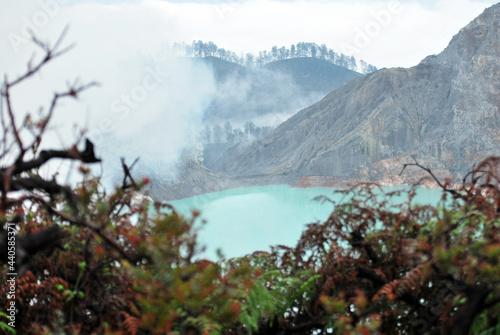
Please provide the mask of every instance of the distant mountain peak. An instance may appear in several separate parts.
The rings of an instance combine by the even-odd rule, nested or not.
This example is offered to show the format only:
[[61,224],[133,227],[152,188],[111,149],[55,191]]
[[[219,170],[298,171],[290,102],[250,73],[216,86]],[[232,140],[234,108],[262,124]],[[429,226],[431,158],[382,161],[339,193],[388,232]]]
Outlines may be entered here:
[[[500,37],[500,2],[484,10],[484,12],[464,27],[453,37],[448,45],[435,59],[443,65],[457,63],[457,57],[461,57],[463,61],[479,55],[490,57],[498,57],[499,53],[500,45],[499,41]],[[434,57],[427,57],[423,62],[427,62]]]

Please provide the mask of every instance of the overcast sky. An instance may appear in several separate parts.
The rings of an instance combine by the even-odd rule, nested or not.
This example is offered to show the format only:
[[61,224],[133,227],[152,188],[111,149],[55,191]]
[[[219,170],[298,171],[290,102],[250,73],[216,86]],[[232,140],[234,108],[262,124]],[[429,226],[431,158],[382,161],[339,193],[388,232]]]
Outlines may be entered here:
[[[245,0],[238,1],[228,0],[169,1],[149,0],[109,0],[105,1],[75,0],[4,1],[0,4],[2,51],[10,48],[9,33],[21,34],[27,21],[33,23],[39,34],[52,38],[60,27],[69,24],[74,34],[69,37],[89,47],[96,53],[113,49],[125,54],[136,52],[149,53],[157,51],[162,44],[178,41],[190,42],[198,39],[215,42],[218,46],[238,52],[256,52],[274,46],[289,45],[300,41],[324,44],[340,52],[344,51],[379,67],[413,66],[428,54],[439,53],[456,33],[486,8],[497,2],[493,0],[375,0],[297,0],[279,1]],[[64,3],[54,10],[48,22],[44,22],[42,11],[52,4]]]
[[[149,135],[148,146],[162,148],[163,152],[151,152],[152,157],[171,157],[174,161],[181,147],[192,140],[202,121],[203,110],[214,94],[213,76],[208,70],[180,64],[167,53],[169,44],[196,40],[213,41],[220,47],[240,53],[253,52],[298,42],[314,42],[354,56],[378,67],[414,66],[427,55],[441,52],[455,34],[488,7],[497,2],[492,0],[375,0],[289,0],[275,1],[253,0],[206,0],[202,1],[118,0],[97,1],[87,0],[30,0],[16,1],[0,0],[0,74],[8,73],[10,79],[20,74],[36,49],[28,39],[30,29],[42,40],[54,42],[67,25],[69,29],[64,45],[76,42],[76,47],[44,70],[41,75],[14,92],[13,97],[17,113],[36,112],[40,104],[49,102],[51,93],[64,87],[65,82],[78,78],[83,82],[98,80],[102,86],[85,93],[77,103],[66,102],[59,107],[54,126],[61,143],[67,146],[75,136],[74,123],[92,130],[100,129],[93,138],[97,142],[102,134],[122,135],[130,138],[132,132],[137,129],[137,136]],[[136,151],[130,150],[132,155],[139,153],[144,157],[146,145],[139,145]],[[39,50],[34,58],[42,56]]]

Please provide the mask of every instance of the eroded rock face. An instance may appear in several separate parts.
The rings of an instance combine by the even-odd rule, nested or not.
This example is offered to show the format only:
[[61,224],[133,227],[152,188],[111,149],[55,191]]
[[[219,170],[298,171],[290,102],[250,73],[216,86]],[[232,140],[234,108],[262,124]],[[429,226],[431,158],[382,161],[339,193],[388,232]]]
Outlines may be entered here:
[[416,67],[384,69],[354,80],[343,87],[331,93],[322,100],[296,114],[263,140],[248,145],[242,144],[228,150],[214,168],[218,172],[240,177],[269,176],[293,184],[303,176],[313,175],[317,176],[366,177],[377,180],[385,177],[395,169],[392,165],[398,165],[397,170],[413,155],[423,164],[457,176],[465,173],[473,165],[487,155],[500,155],[500,3],[491,7],[459,32],[441,54],[427,57]]

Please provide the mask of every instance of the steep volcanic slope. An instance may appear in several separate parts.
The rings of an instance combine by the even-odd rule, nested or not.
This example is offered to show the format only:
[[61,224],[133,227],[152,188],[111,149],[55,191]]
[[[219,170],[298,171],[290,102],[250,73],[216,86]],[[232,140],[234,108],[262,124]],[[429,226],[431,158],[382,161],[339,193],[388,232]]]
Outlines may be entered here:
[[295,183],[301,176],[312,175],[337,176],[361,176],[367,173],[374,178],[378,178],[394,165],[401,167],[411,154],[417,156],[420,161],[434,168],[446,168],[453,173],[463,173],[482,157],[492,154],[500,154],[500,3],[489,8],[457,34],[441,54],[427,57],[417,66],[407,69],[402,68],[386,69],[353,80],[341,88],[331,93],[319,102],[301,111],[288,120],[263,140],[247,145],[239,145],[228,150],[215,167],[215,171],[237,176],[274,176],[277,181]]

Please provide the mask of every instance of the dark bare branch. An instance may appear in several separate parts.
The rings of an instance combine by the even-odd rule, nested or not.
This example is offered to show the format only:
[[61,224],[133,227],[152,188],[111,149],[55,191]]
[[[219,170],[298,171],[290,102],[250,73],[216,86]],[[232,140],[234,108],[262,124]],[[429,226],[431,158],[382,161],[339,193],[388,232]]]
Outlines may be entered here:
[[404,172],[407,167],[411,166],[415,166],[427,172],[433,179],[438,185],[440,188],[449,193],[460,198],[463,198],[462,194],[453,189],[448,188],[448,187],[441,183],[441,182],[434,174],[430,169],[429,167],[425,167],[418,162],[414,156],[411,156],[414,161],[414,163],[408,163],[404,164],[402,170],[399,175],[401,176]]
[[12,132],[15,138],[21,152],[22,153],[24,153],[24,147],[18,130],[16,125],[13,111],[12,106],[10,94],[10,89],[11,85],[6,81],[4,87],[4,88],[1,93],[2,93],[2,97],[4,98],[6,103],[7,111],[9,117],[12,130]]
[[10,82],[5,80],[6,87],[5,88],[6,90],[16,85],[40,71],[43,66],[53,59],[58,57],[69,51],[74,45],[70,45],[70,46],[58,51],[57,49],[61,44],[68,30],[68,27],[66,27],[58,39],[56,43],[52,48],[48,47],[47,43],[42,42],[38,40],[34,35],[32,38],[33,42],[37,45],[43,50],[44,50],[45,54],[41,61],[37,65],[33,66],[29,65],[27,71],[16,79]]
[[127,166],[125,162],[125,159],[122,157],[121,159],[122,167],[124,174],[124,176],[122,184],[122,188],[124,188],[124,189],[129,187],[126,182],[128,178],[130,180],[131,184],[134,188],[137,188],[137,185],[131,174],[130,170],[134,167],[137,162],[138,162],[139,158],[136,158],[130,167]]
[[132,264],[135,264],[145,258],[144,256],[140,255],[132,255],[127,252],[122,246],[99,227],[97,227],[83,220],[77,219],[63,213],[57,210],[44,201],[41,202],[50,213],[57,216],[64,221],[79,227],[88,228],[103,239],[108,245],[118,252],[121,256]]
[[73,192],[71,188],[67,186],[63,186],[59,184],[55,181],[48,181],[38,176],[31,176],[33,177],[20,178],[16,178],[10,181],[10,189],[6,189],[3,185],[1,191],[6,192],[10,190],[15,191],[30,191],[34,192],[38,191],[42,191],[52,197],[59,195],[64,195],[74,213],[78,212],[77,206],[78,202],[78,198]]
[[13,175],[16,175],[26,171],[36,169],[42,166],[52,159],[56,158],[72,160],[76,160],[80,161],[84,163],[94,163],[101,162],[101,160],[95,156],[94,149],[93,145],[91,141],[87,139],[86,142],[84,151],[79,151],[74,148],[67,150],[45,150],[41,151],[37,158],[27,161],[23,162],[19,162],[13,172]]

